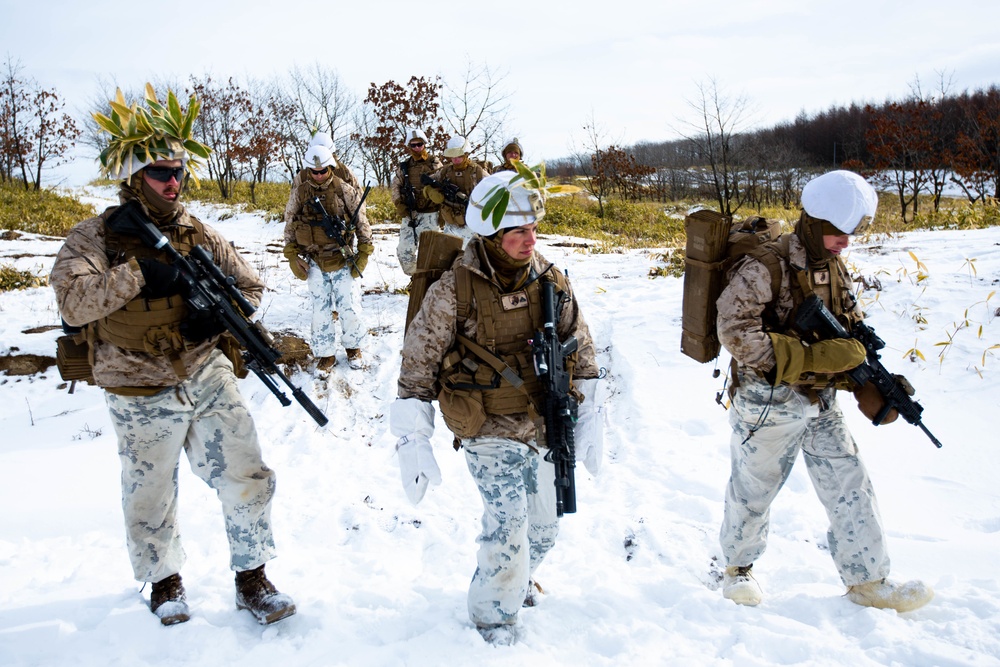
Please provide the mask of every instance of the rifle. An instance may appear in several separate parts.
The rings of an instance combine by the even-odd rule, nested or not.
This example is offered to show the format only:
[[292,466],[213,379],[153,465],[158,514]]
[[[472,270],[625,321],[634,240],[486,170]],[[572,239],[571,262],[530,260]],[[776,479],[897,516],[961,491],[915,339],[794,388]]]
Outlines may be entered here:
[[316,196],[307,202],[314,210],[322,216],[321,220],[318,224],[322,227],[327,236],[339,244],[341,253],[345,258],[358,273],[359,277],[363,277],[361,271],[356,262],[354,254],[348,254],[346,235],[348,231],[352,232],[356,229],[357,219],[362,206],[371,189],[370,185],[366,184],[363,195],[350,220],[346,223],[339,216],[330,216],[326,211],[320,199]]
[[442,192],[446,201],[455,207],[463,210],[468,206],[468,195],[460,190],[459,186],[448,181],[446,177],[443,182],[438,181],[427,174],[421,174],[421,184],[428,185]]
[[136,200],[130,200],[116,210],[107,220],[108,227],[118,233],[137,237],[147,246],[165,252],[179,272],[186,286],[185,300],[192,313],[207,315],[223,325],[244,350],[242,354],[246,367],[254,373],[285,407],[290,406],[290,401],[271,376],[275,375],[291,389],[293,396],[319,426],[327,425],[328,419],[300,388],[295,386],[280,370],[275,363],[282,355],[273,345],[274,339],[260,321],[252,322],[249,318],[256,310],[237,287],[233,276],[226,276],[214,262],[211,253],[198,244],[185,257],[170,244],[169,240],[144,214]]
[[559,341],[556,329],[558,313],[555,282],[548,280],[540,282],[542,305],[543,328],[535,333],[531,342],[536,374],[544,389],[542,411],[545,427],[545,438],[548,449],[545,460],[554,464],[557,516],[576,512],[574,426],[577,420],[577,401],[571,392],[570,374],[566,368],[566,358],[577,350],[578,343],[575,337],[570,337],[563,344]]
[[859,387],[871,381],[884,399],[884,405],[872,421],[875,426],[881,424],[890,410],[895,409],[907,422],[920,428],[937,448],[942,448],[942,443],[922,424],[921,415],[924,408],[912,399],[898,379],[882,365],[878,351],[885,347],[885,342],[867,325],[862,322],[855,324],[852,332],[848,332],[825,306],[819,297],[814,294],[806,298],[798,310],[795,320],[796,327],[803,332],[815,331],[824,336],[844,339],[853,337],[866,348],[867,359],[860,365],[846,373]]
[[418,242],[416,233],[417,221],[417,206],[415,189],[412,184],[409,177],[410,161],[407,159],[400,163],[400,169],[403,177],[401,183],[401,194],[409,214],[409,220],[408,225],[411,229],[414,236],[414,245],[416,246]]

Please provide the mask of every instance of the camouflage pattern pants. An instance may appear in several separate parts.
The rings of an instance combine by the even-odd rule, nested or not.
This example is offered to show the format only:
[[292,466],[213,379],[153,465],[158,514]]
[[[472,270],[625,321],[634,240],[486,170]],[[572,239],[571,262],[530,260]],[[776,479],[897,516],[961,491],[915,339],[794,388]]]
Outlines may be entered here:
[[416,228],[410,227],[410,219],[406,217],[402,218],[397,249],[397,257],[401,267],[406,275],[412,276],[416,269],[418,242],[421,232],[430,230],[440,231],[438,212],[417,213]]
[[[310,346],[315,357],[326,357],[335,356],[336,348],[336,327],[338,321],[342,332],[342,343],[344,348],[360,348],[360,343],[366,331],[360,316],[362,301],[361,297],[360,282],[352,277],[349,265],[332,272],[324,272],[310,259],[307,283],[312,302],[312,317]],[[336,322],[333,316],[334,312],[339,314]]]
[[216,350],[205,365],[180,385],[145,398],[105,394],[116,435],[122,471],[122,492],[128,549],[136,580],[156,582],[180,570],[186,558],[180,540],[177,514],[179,456],[183,449],[193,472],[215,490],[222,505],[230,551],[230,567],[237,571],[252,569],[275,557],[269,510],[275,488],[275,474],[263,463],[254,423],[240,395],[230,362]]
[[848,431],[833,388],[821,391],[819,404],[813,404],[801,393],[785,386],[772,389],[768,383],[754,375],[742,373],[729,418],[733,431],[731,442],[731,475],[727,488],[720,540],[727,565],[746,566],[757,560],[766,548],[770,505],[789,475],[800,449],[815,490],[829,517],[828,543],[831,555],[844,583],[849,586],[887,577],[890,565],[876,499],[869,476],[858,454],[856,444]]
[[514,440],[494,437],[464,439],[463,445],[468,467],[480,492],[484,507],[476,570],[470,585],[468,601],[469,618],[478,626],[486,626],[515,623],[525,598],[530,578],[554,543],[558,530],[555,502],[554,479],[554,466],[525,444]]
[[467,225],[457,226],[446,222],[443,229],[443,233],[459,237],[463,239],[463,249],[467,246],[469,242],[475,234]]

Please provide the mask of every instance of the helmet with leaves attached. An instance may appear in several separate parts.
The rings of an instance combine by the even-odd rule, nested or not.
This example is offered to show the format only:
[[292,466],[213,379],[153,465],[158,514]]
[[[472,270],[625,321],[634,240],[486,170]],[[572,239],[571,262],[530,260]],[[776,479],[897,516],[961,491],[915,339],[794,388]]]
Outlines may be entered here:
[[152,86],[147,83],[145,89],[145,108],[135,101],[128,105],[120,89],[116,90],[116,98],[110,102],[110,115],[96,113],[92,114],[99,127],[111,135],[108,145],[100,154],[101,173],[111,179],[126,179],[145,167],[159,160],[180,160],[188,173],[196,179],[195,169],[199,166],[198,158],[207,158],[212,149],[192,138],[194,121],[200,110],[200,104],[193,94],[190,98],[186,112],[182,110],[174,93],[168,89],[166,103],[159,102]]
[[521,226],[537,222],[544,216],[545,212],[542,188],[536,187],[517,172],[509,171],[501,171],[487,176],[477,184],[470,194],[468,207],[466,211],[466,224],[475,233],[485,236],[489,236],[502,229]]

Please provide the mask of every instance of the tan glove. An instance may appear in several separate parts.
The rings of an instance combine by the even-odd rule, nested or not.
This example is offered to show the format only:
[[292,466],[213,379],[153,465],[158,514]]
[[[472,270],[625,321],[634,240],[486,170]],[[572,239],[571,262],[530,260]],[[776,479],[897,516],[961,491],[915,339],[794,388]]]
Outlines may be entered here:
[[357,253],[355,254],[354,261],[357,267],[351,266],[351,274],[354,279],[360,278],[367,265],[370,256],[374,250],[374,246],[371,244],[358,244]]
[[[858,404],[859,410],[867,417],[869,421],[874,421],[878,414],[885,405],[884,399],[872,382],[868,382],[853,391]],[[898,417],[898,411],[892,408],[878,425],[888,424],[894,422]]]
[[445,197],[443,193],[435,188],[428,185],[423,187],[423,193],[424,197],[439,205],[445,201]]
[[837,339],[821,341],[807,346],[794,337],[771,333],[770,336],[776,359],[774,386],[783,383],[794,384],[801,375],[806,372],[823,373],[837,373],[853,369],[862,363],[866,357],[865,347],[855,339]]
[[308,273],[308,264],[298,255],[298,246],[294,243],[289,243],[283,248],[283,253],[289,263],[292,272],[299,280],[306,280]]

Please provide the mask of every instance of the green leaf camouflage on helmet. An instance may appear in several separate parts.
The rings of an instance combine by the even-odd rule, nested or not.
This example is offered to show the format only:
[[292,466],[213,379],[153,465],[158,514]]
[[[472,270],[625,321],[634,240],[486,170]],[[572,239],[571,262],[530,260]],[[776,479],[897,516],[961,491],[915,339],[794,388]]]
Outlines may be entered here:
[[100,154],[101,174],[111,178],[127,178],[143,167],[158,160],[181,159],[194,182],[198,182],[196,171],[202,164],[198,160],[207,158],[211,151],[209,147],[192,138],[193,125],[201,106],[195,95],[191,94],[186,113],[181,107],[174,93],[168,89],[166,104],[160,103],[152,86],[147,82],[145,89],[145,101],[148,108],[140,107],[137,101],[127,104],[120,89],[116,89],[116,98],[110,102],[110,116],[99,113],[91,114],[100,127],[111,135],[108,145]]
[[520,160],[513,160],[512,164],[518,172],[509,181],[506,186],[496,184],[485,196],[481,215],[483,222],[490,218],[494,229],[499,229],[503,218],[510,203],[511,189],[515,187],[521,187],[538,192],[544,202],[546,195],[560,193],[566,194],[580,191],[580,187],[568,185],[547,185],[544,162],[531,168],[527,167]]

